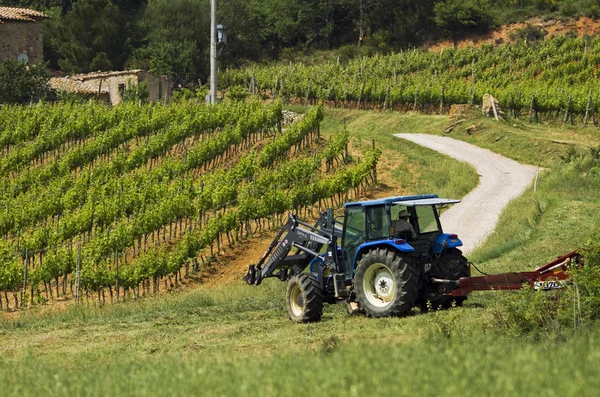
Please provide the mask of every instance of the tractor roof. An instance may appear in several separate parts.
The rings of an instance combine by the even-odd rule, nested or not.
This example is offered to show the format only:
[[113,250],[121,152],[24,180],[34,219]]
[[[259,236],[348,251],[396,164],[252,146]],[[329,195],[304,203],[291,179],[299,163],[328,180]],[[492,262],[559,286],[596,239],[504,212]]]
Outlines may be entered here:
[[[414,202],[420,200],[424,200],[437,199],[439,195],[433,194],[425,194],[427,195],[413,196],[395,196],[386,198],[356,202],[347,203],[343,206],[347,207],[358,206],[375,206],[379,205],[397,203],[407,201]],[[434,204],[432,201],[429,205]]]

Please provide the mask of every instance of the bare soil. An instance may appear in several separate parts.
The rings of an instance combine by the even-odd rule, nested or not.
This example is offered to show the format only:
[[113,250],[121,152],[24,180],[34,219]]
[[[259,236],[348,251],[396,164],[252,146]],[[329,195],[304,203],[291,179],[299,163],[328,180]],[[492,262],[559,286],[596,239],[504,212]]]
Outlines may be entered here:
[[536,17],[525,22],[502,26],[493,31],[477,35],[473,35],[467,38],[455,41],[449,40],[432,43],[426,46],[429,51],[439,52],[446,48],[454,47],[458,48],[477,47],[486,44],[499,45],[505,43],[514,42],[511,38],[515,32],[529,25],[541,28],[546,31],[545,38],[550,38],[554,36],[561,36],[571,32],[579,36],[587,35],[591,36],[600,34],[600,21],[594,20],[587,17],[582,17],[578,19],[558,20],[552,20],[544,21],[540,18]]

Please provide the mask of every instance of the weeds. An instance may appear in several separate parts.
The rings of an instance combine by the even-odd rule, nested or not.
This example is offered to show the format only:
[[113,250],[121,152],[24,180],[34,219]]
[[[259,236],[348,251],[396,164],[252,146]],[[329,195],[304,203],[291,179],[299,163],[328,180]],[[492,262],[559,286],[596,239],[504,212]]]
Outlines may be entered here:
[[513,334],[532,337],[536,339],[546,337],[554,341],[565,341],[569,335],[576,333],[587,333],[596,326],[596,322],[600,319],[600,272],[597,267],[588,265],[581,268],[574,268],[569,271],[572,281],[564,290],[550,291],[536,290],[532,288],[526,288],[516,293],[499,296],[501,304],[496,307],[496,326]]
[[501,304],[496,306],[496,325],[511,332],[522,336],[527,335],[537,338],[542,336],[546,336],[553,340],[565,340],[568,335],[579,332],[587,333],[591,329],[595,327],[600,319],[600,232],[596,232],[581,249],[585,259],[585,266],[569,268],[570,281],[562,290],[550,291],[536,290],[530,287],[516,293],[499,296]]

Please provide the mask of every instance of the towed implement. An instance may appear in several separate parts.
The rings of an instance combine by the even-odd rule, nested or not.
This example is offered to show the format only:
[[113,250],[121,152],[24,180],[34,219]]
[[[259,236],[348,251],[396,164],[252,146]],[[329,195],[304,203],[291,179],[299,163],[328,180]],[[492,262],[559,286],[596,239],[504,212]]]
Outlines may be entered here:
[[249,285],[260,285],[265,278],[275,277],[287,283],[286,301],[290,320],[297,322],[320,321],[324,303],[345,303],[350,313],[358,311],[373,317],[404,315],[417,305],[424,311],[430,308],[447,308],[453,305],[461,306],[471,291],[519,289],[526,283],[535,288],[550,289],[562,288],[568,280],[567,270],[570,265],[583,262],[576,250],[531,272],[517,272],[471,277],[471,266],[458,247],[463,245],[457,235],[443,232],[439,217],[440,209],[460,200],[444,199],[435,195],[403,196],[345,204],[343,220],[334,219],[332,208],[324,212],[313,226],[291,215],[256,265],[251,265],[244,279]]

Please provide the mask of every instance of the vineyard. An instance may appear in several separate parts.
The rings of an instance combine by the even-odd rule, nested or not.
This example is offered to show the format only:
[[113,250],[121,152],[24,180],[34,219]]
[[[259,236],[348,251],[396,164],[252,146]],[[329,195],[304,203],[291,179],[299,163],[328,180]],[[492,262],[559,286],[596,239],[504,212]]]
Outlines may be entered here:
[[277,65],[223,71],[220,81],[229,86],[242,86],[254,93],[305,103],[321,102],[333,106],[372,109],[416,110],[427,112],[445,112],[453,104],[480,104],[483,94],[490,93],[499,100],[503,109],[515,117],[525,116],[532,120],[544,120],[596,122],[600,104],[599,66],[600,62],[600,37],[567,38],[563,36],[536,43],[520,42],[498,46],[486,45],[462,49],[445,48],[438,52],[411,50],[395,54],[351,60],[347,65],[336,62],[307,66],[301,64]]
[[159,106],[124,104],[111,108],[95,104],[63,104],[0,108],[1,181],[0,230],[0,304],[3,309],[12,309],[53,299],[95,299],[101,302],[160,292],[161,286],[176,286],[192,273],[197,272],[215,255],[257,232],[278,226],[289,211],[313,214],[329,205],[340,205],[346,198],[360,196],[375,179],[375,167],[379,157],[377,148],[364,153],[358,161],[347,156],[348,134],[342,131],[327,142],[319,135],[323,113],[320,107],[314,108],[299,121],[284,126],[281,102],[266,106],[257,103],[228,103],[212,106],[184,102],[173,106]]

